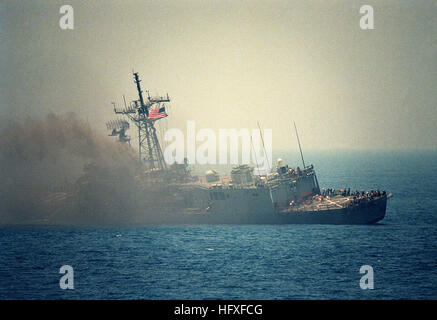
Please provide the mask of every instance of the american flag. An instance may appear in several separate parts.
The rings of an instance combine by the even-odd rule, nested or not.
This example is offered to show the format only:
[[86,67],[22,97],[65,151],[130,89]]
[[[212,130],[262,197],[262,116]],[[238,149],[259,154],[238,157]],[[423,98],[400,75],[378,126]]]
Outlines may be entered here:
[[165,111],[165,107],[161,107],[160,109],[156,108],[149,111],[149,114],[148,119],[158,119],[162,118],[167,117],[167,115]]

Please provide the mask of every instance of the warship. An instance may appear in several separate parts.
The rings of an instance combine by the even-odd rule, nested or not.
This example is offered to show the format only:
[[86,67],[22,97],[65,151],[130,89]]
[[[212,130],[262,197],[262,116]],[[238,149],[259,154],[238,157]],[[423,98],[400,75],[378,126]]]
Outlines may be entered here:
[[[387,200],[393,195],[373,189],[369,192],[344,190],[320,189],[313,165],[305,166],[302,150],[295,125],[296,133],[303,164],[303,168],[290,168],[282,159],[278,159],[276,167],[263,175],[254,175],[254,168],[245,164],[234,167],[229,177],[220,177],[216,171],[210,169],[201,177],[191,175],[187,160],[180,164],[166,165],[154,125],[155,122],[168,116],[165,110],[165,103],[170,101],[169,96],[159,97],[143,97],[138,73],[134,73],[134,79],[137,86],[139,99],[134,101],[122,110],[118,110],[114,105],[114,113],[124,115],[135,124],[138,130],[138,152],[139,160],[146,169],[140,178],[144,186],[144,192],[140,192],[141,200],[148,209],[159,213],[159,221],[167,223],[220,224],[373,224],[385,218]],[[114,121],[107,124],[108,129],[112,130],[111,135],[119,135],[119,142],[130,142],[130,138],[126,136],[125,131],[129,126],[125,121]]]
[[173,194],[183,195],[179,207],[183,209],[168,216],[168,222],[189,223],[236,224],[372,224],[381,220],[385,217],[387,200],[392,196],[384,191],[374,190],[367,192],[350,192],[350,190],[332,190],[327,195],[326,190],[320,191],[313,164],[302,169],[298,167],[295,171],[278,158],[276,172],[261,176],[253,176],[253,168],[246,165],[241,165],[234,168],[230,177],[220,179],[215,173],[206,172],[206,183],[201,183],[197,181],[178,186],[178,191]]

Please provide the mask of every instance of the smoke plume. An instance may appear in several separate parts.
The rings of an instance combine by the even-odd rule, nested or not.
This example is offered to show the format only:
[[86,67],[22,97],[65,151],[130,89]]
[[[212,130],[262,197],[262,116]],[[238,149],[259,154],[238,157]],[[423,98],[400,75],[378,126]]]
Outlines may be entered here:
[[73,113],[62,115],[51,113],[41,118],[30,118],[20,121],[9,121],[0,124],[0,223],[64,223],[68,224],[83,223],[106,223],[115,217],[108,208],[115,208],[118,213],[122,211],[125,218],[133,203],[131,191],[136,190],[136,176],[139,169],[134,150],[128,145],[97,135],[88,124]]

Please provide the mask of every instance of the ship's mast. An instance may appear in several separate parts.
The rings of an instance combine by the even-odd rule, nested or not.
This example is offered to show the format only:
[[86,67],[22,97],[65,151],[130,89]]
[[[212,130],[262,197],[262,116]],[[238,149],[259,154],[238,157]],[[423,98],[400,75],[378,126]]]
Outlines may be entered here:
[[154,125],[154,122],[161,118],[149,117],[151,108],[155,107],[160,108],[163,103],[170,101],[168,93],[166,97],[152,97],[148,94],[146,102],[143,96],[138,73],[134,71],[134,81],[136,85],[139,99],[134,101],[132,105],[128,106],[125,105],[125,109],[121,110],[117,110],[114,103],[114,112],[117,114],[122,114],[128,117],[138,128],[138,150],[139,162],[147,165],[149,169],[165,169],[166,165]]
[[144,103],[143,97],[142,94],[141,86],[140,84],[141,80],[139,80],[138,72],[134,72],[134,80],[136,84],[139,97],[140,104],[142,108],[144,108],[147,117],[149,115],[148,110],[148,109]]

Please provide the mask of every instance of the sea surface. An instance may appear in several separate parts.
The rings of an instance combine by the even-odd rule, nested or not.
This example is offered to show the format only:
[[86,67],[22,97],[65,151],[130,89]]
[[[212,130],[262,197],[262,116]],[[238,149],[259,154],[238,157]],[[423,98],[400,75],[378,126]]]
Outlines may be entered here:
[[[242,225],[238,226],[214,225],[94,227],[26,226],[0,226],[0,299],[437,299],[437,151],[405,151],[401,152],[381,151],[328,151],[322,152],[305,152],[305,162],[314,164],[321,187],[364,189],[384,189],[394,194],[388,203],[386,219],[375,225],[355,226],[298,225]],[[59,268],[68,264],[74,268],[74,290],[61,290],[59,284],[61,276]],[[372,266],[374,273],[374,289],[360,289],[360,267],[364,265]],[[280,156],[295,167],[301,159],[296,152],[285,152]]]

